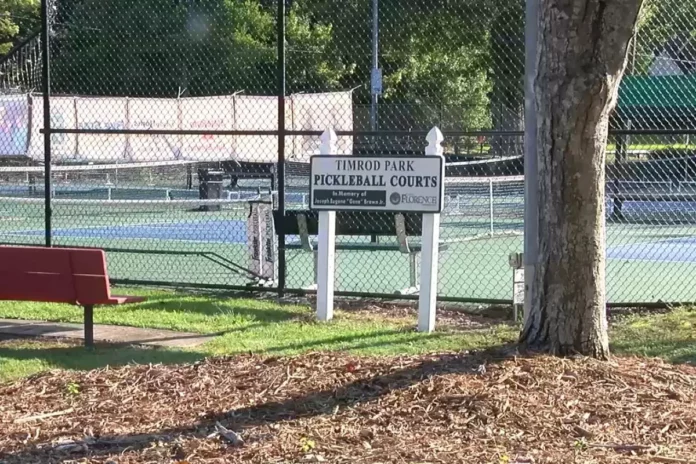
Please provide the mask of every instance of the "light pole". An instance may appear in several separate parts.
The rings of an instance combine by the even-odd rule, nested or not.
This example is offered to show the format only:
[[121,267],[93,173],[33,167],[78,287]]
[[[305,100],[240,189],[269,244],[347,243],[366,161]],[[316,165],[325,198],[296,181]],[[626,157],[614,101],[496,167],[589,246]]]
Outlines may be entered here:
[[[377,131],[377,126],[378,99],[382,92],[382,76],[379,67],[379,0],[372,0],[372,57],[371,80],[371,97],[370,120],[370,127],[372,132]],[[370,145],[373,149],[377,146],[374,142],[376,136],[373,134]],[[371,242],[378,243],[378,237],[374,234],[371,238]]]
[[379,67],[379,0],[372,0],[372,58],[371,81],[371,97],[370,122],[371,132],[377,131],[377,113],[378,99],[382,92],[382,76]]
[[532,305],[532,297],[538,253],[538,228],[539,206],[538,189],[536,128],[537,124],[535,98],[535,88],[537,45],[538,22],[539,0],[526,0],[525,63],[525,143],[524,170],[525,190],[524,249],[524,265],[525,287],[524,318],[525,324]]

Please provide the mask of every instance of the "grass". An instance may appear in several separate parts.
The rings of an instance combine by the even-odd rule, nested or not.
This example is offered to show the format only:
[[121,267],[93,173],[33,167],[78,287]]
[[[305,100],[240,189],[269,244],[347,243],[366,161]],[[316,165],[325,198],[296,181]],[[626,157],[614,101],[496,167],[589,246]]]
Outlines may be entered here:
[[617,323],[612,327],[611,336],[613,351],[616,353],[649,357],[658,357],[674,363],[689,363],[696,364],[696,308],[681,308],[668,313],[646,316],[633,316]]
[[[512,327],[503,324],[465,332],[445,328],[433,334],[422,334],[414,331],[415,317],[388,317],[360,312],[337,312],[335,320],[329,323],[314,322],[312,308],[300,305],[281,305],[256,299],[242,299],[211,295],[184,295],[171,291],[153,291],[134,290],[120,292],[148,296],[146,303],[113,308],[100,308],[95,311],[95,323],[166,329],[218,335],[205,345],[188,350],[99,347],[91,353],[80,346],[54,342],[19,340],[0,342],[0,382],[52,368],[87,369],[108,365],[121,365],[130,361],[159,363],[192,361],[210,355],[230,355],[253,352],[275,355],[292,355],[312,351],[342,351],[365,355],[415,354],[446,350],[473,349],[502,344],[514,340],[516,334]],[[58,322],[82,322],[81,308],[55,304],[4,302],[0,303],[0,318],[31,319]]]
[[[191,362],[210,355],[230,355],[253,352],[274,355],[293,355],[313,351],[340,351],[363,355],[416,354],[441,351],[476,349],[496,346],[514,341],[517,335],[517,328],[502,323],[471,330],[463,330],[443,325],[433,335],[414,332],[415,317],[390,315],[363,311],[337,312],[335,320],[329,323],[314,322],[312,308],[301,305],[280,305],[273,302],[206,294],[195,295],[141,289],[121,292],[148,296],[146,303],[115,308],[100,308],[95,313],[95,323],[166,329],[216,335],[210,342],[197,348],[184,350],[104,346],[88,352],[78,344],[54,341],[10,340],[0,343],[0,381],[15,379],[53,368],[87,370],[108,365],[112,366],[130,363],[168,363]],[[623,318],[612,326],[611,334],[614,353],[630,355],[658,356],[673,362],[696,362],[696,310],[681,309],[667,314]],[[65,322],[82,322],[81,310],[72,306],[38,303],[0,302],[0,317]]]

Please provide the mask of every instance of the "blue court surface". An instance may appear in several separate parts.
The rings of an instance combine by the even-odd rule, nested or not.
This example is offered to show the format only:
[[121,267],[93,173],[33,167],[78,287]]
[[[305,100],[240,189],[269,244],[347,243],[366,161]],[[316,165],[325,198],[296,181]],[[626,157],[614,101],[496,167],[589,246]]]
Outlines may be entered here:
[[[58,239],[63,238],[90,238],[113,239],[138,239],[184,241],[210,243],[242,244],[247,242],[246,222],[239,220],[208,220],[193,222],[140,224],[68,228],[62,228],[58,227],[53,230],[53,236]],[[5,235],[20,236],[40,236],[44,234],[44,230],[18,230]]]
[[650,242],[634,243],[610,247],[607,251],[607,259],[637,261],[651,261],[681,263],[696,263],[696,237],[684,237]]

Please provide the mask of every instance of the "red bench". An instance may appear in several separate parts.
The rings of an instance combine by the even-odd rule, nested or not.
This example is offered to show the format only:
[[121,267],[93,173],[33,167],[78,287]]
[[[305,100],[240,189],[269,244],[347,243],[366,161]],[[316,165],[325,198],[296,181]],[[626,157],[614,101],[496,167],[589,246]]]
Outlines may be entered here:
[[94,342],[93,331],[93,309],[95,305],[115,305],[143,301],[141,297],[111,296],[109,279],[106,267],[105,253],[98,249],[51,248],[14,246],[0,246],[0,300],[65,303],[78,305],[84,307],[84,337],[86,346],[92,346]]

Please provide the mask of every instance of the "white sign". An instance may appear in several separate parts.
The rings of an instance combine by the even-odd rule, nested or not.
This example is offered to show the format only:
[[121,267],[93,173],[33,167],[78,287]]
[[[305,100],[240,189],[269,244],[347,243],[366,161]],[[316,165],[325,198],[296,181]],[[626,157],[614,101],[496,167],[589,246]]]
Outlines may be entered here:
[[382,95],[383,89],[383,78],[381,69],[372,69],[371,74],[371,93],[374,95]]
[[260,278],[266,282],[271,283],[277,281],[277,269],[276,265],[277,247],[276,239],[273,222],[273,207],[270,202],[258,201],[253,201],[251,204],[251,213],[247,221],[247,244],[250,260],[250,270]]
[[513,280],[513,305],[523,305],[525,297],[525,287],[524,268],[520,269],[514,269]]
[[310,174],[310,209],[328,211],[342,210],[441,213],[444,191],[444,158],[440,156],[396,156],[374,157],[327,155],[320,155],[311,157]]

